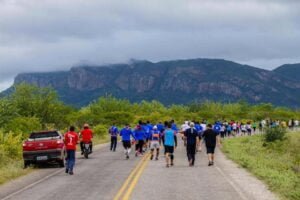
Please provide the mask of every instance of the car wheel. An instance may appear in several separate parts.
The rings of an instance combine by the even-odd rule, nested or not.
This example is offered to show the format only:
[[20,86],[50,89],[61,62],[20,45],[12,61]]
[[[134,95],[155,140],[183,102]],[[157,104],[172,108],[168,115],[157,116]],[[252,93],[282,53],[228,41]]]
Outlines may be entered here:
[[30,165],[31,164],[30,161],[28,161],[24,160],[24,169],[28,168]]

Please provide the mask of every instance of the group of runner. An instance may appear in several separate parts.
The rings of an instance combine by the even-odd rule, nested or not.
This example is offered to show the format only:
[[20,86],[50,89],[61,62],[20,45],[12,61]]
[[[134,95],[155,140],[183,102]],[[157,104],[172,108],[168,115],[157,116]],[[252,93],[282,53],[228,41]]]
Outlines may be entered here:
[[[135,145],[135,156],[143,155],[150,148],[150,159],[159,160],[160,148],[164,147],[164,155],[166,159],[166,167],[174,166],[174,150],[177,146],[177,136],[179,135],[184,142],[186,149],[189,166],[194,166],[196,152],[202,150],[202,143],[205,144],[208,157],[208,165],[211,166],[214,164],[214,157],[215,147],[221,145],[221,138],[247,135],[251,135],[257,132],[261,134],[266,127],[274,127],[279,126],[291,129],[297,129],[299,126],[299,120],[292,119],[287,121],[282,121],[262,120],[258,122],[250,122],[244,123],[233,121],[215,122],[213,125],[204,120],[200,123],[196,121],[185,121],[178,130],[175,120],[160,122],[155,125],[152,124],[148,121],[145,123],[141,121],[133,128],[128,124],[120,130],[114,125],[110,127],[108,131],[111,137],[110,151],[116,151],[118,139],[118,136],[121,136],[121,140],[123,144],[126,159],[130,158],[131,149],[132,145]],[[83,143],[90,143],[91,152],[92,150],[92,143],[93,131],[90,129],[88,124],[84,124],[83,129],[78,133],[75,132],[75,127],[71,126],[69,130],[64,137],[67,152],[66,161],[66,172],[73,176],[73,170],[75,163],[75,156],[76,146],[79,141],[82,153],[83,151]]]
[[214,153],[216,145],[220,145],[220,137],[221,125],[218,121],[213,125],[205,123],[207,122],[200,123],[186,121],[179,130],[173,120],[162,123],[160,121],[158,124],[154,125],[148,121],[144,124],[141,120],[133,129],[128,124],[119,131],[115,125],[111,126],[108,132],[111,136],[111,142],[110,151],[116,151],[118,136],[120,134],[123,145],[126,158],[128,160],[131,150],[131,146],[135,143],[135,156],[143,155],[150,147],[150,159],[159,160],[160,148],[162,145],[164,149],[164,155],[166,159],[166,167],[174,166],[174,150],[177,146],[177,135],[180,135],[184,142],[186,148],[189,166],[194,166],[195,160],[195,155],[197,151],[201,151],[201,139],[204,138],[209,161],[208,165],[210,166],[214,164]]

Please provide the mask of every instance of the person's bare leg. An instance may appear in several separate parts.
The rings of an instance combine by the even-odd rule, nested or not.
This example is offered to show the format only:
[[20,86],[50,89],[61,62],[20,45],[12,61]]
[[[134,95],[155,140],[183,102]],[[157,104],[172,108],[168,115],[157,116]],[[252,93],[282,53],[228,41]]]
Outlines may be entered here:
[[156,151],[156,160],[158,160],[159,154],[159,148],[157,148]]
[[150,159],[152,160],[154,155],[154,149],[151,149],[151,155]]
[[210,153],[208,154],[209,166],[213,165],[212,164],[212,154]]
[[201,153],[202,149],[202,143],[201,145],[202,140],[200,138],[199,140],[199,150]]
[[165,154],[166,158],[166,166],[169,167],[169,162],[170,156],[169,158],[169,153],[167,153]]

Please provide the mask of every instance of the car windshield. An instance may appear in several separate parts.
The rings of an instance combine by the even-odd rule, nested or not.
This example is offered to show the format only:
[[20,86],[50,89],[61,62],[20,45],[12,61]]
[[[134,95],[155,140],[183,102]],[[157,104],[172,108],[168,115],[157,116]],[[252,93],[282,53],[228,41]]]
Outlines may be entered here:
[[30,137],[28,138],[30,139],[34,139],[49,138],[56,138],[60,136],[58,132],[54,131],[50,132],[39,132],[31,133]]

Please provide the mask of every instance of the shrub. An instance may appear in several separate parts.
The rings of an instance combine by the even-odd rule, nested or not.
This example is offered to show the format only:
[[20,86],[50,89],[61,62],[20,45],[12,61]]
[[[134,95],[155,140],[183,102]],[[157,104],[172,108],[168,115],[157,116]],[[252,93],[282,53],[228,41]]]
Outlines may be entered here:
[[96,136],[100,136],[102,138],[106,137],[104,136],[108,134],[108,131],[109,127],[102,125],[98,125],[94,127],[93,126],[93,131],[95,135]]
[[286,133],[286,129],[279,127],[274,127],[272,128],[268,128],[265,130],[264,141],[267,142],[273,142],[279,140],[279,141],[283,141],[285,138]]
[[16,117],[7,124],[6,127],[5,127],[7,131],[13,131],[11,132],[22,134],[24,138],[27,138],[29,134],[30,133],[34,131],[41,130],[42,126],[39,119],[35,117]]

